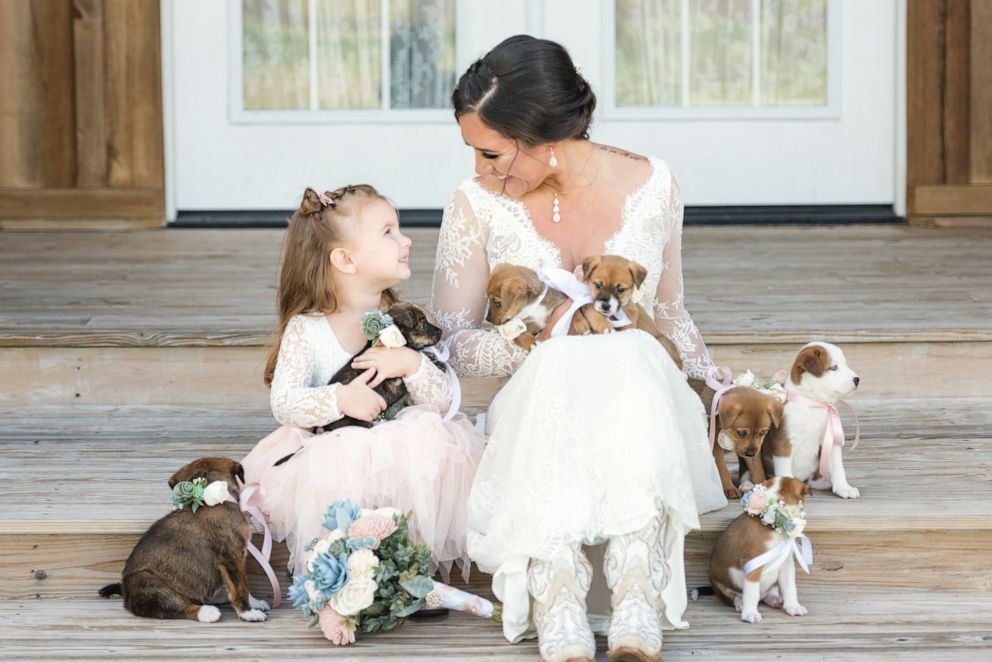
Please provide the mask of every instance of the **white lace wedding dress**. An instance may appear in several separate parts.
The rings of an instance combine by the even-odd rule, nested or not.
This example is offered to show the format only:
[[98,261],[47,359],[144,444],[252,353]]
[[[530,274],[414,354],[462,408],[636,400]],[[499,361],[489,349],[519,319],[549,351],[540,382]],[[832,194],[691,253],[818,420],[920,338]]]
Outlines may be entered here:
[[[708,445],[703,406],[659,343],[642,331],[556,338],[539,344],[529,355],[495,333],[482,329],[489,272],[496,264],[509,263],[531,267],[562,266],[558,248],[537,233],[522,202],[486,190],[473,179],[460,184],[445,211],[439,239],[432,304],[452,348],[451,364],[460,375],[475,377],[514,375],[494,399],[487,416],[488,443],[469,498],[469,554],[482,570],[493,573],[493,590],[504,603],[504,633],[511,642],[532,635],[526,570],[530,558],[554,559],[567,544],[592,544],[641,529],[655,516],[665,519],[665,547],[669,581],[663,594],[666,619],[676,627],[688,627],[683,617],[687,601],[683,561],[684,535],[699,526],[698,515],[727,505]],[[619,230],[605,243],[603,254],[623,255],[647,267],[644,306],[653,311],[657,327],[675,342],[688,374],[701,377],[711,362],[700,334],[684,306],[681,261],[682,202],[665,162],[653,159],[651,176],[626,197]]]

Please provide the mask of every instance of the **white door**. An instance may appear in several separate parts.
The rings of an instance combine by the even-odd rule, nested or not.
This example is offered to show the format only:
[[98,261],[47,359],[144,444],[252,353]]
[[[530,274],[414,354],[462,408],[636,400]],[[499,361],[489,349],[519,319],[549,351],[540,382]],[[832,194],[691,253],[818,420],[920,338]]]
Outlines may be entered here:
[[169,210],[289,209],[295,205],[306,185],[333,188],[346,183],[371,182],[402,208],[441,208],[458,182],[472,173],[473,157],[462,141],[448,104],[452,85],[467,65],[505,37],[524,32],[563,42],[599,94],[592,139],[666,159],[679,179],[688,205],[814,204],[892,204],[896,199],[897,17],[895,1],[811,0],[503,0],[494,3],[465,0],[177,0],[162,4]]

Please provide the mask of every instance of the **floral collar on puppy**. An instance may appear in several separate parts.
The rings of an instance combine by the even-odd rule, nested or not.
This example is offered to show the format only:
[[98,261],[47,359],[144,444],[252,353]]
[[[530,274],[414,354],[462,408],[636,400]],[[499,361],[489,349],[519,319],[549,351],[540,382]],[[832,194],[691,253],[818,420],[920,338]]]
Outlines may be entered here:
[[740,386],[751,387],[775,398],[780,402],[785,403],[787,396],[786,390],[780,381],[773,377],[772,379],[759,379],[750,369],[744,373],[739,375],[733,379],[733,385]]
[[796,504],[786,504],[776,496],[770,494],[764,485],[756,485],[753,489],[745,493],[741,499],[741,505],[744,512],[753,517],[760,517],[763,524],[770,526],[778,532],[790,538],[794,538],[802,534],[806,526],[805,513],[802,503]]
[[215,506],[230,499],[227,482],[219,480],[208,484],[205,477],[196,477],[189,481],[182,481],[174,486],[172,499],[174,512],[189,507],[194,514],[202,505]]
[[372,346],[382,345],[388,348],[396,348],[406,345],[406,340],[390,315],[383,313],[378,309],[373,309],[364,314],[361,321],[361,331],[368,340],[372,342]]

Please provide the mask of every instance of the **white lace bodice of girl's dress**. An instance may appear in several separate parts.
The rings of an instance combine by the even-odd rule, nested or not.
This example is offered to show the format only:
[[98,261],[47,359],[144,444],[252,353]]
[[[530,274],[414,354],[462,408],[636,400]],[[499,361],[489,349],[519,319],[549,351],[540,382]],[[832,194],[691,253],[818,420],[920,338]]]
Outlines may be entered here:
[[[319,426],[342,418],[337,401],[338,384],[327,385],[330,378],[352,358],[352,354],[343,348],[337,339],[330,324],[322,313],[295,315],[287,324],[280,346],[277,363],[271,386],[270,400],[273,413],[280,424],[304,428]],[[444,413],[450,405],[452,396],[451,386],[447,375],[433,364],[426,356],[422,356],[420,366],[416,373],[403,379],[415,404],[428,405]]]
[[[562,267],[558,247],[538,234],[522,201],[485,190],[474,178],[461,183],[445,210],[439,238],[433,283],[432,306],[451,345],[451,363],[459,375],[477,377],[511,375],[528,354],[512,342],[481,328],[486,306],[486,286],[491,269],[501,263],[510,263],[536,269],[546,266]],[[642,304],[653,313],[657,327],[675,343],[687,374],[701,378],[712,363],[701,336],[684,304],[681,247],[683,205],[676,181],[663,161],[651,159],[650,177],[626,197],[619,229],[604,243],[603,254],[622,255],[643,265],[649,271],[642,288],[646,295]]]

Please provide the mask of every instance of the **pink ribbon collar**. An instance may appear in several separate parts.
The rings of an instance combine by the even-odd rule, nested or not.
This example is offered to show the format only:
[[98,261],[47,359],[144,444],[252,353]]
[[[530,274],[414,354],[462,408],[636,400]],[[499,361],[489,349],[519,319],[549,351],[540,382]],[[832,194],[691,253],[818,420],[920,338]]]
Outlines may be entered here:
[[273,591],[273,610],[281,604],[281,587],[270,562],[272,546],[272,536],[260,507],[262,497],[260,485],[256,482],[245,486],[239,478],[237,482],[240,490],[240,500],[236,501],[229,495],[227,501],[238,504],[240,509],[248,518],[256,529],[261,528],[264,535],[262,550],[258,549],[251,540],[250,536],[247,544],[248,552],[253,556],[267,576]]
[[[829,460],[832,446],[844,447],[845,443],[845,436],[838,409],[835,405],[818,401],[793,391],[787,391],[787,400],[803,406],[814,408],[822,408],[827,410],[827,416],[821,448],[819,472],[822,477],[829,479],[830,474],[829,467]],[[853,407],[843,400],[837,402],[846,407],[854,417],[856,427],[855,438],[851,448],[856,448],[860,439],[860,423],[856,412]]]

